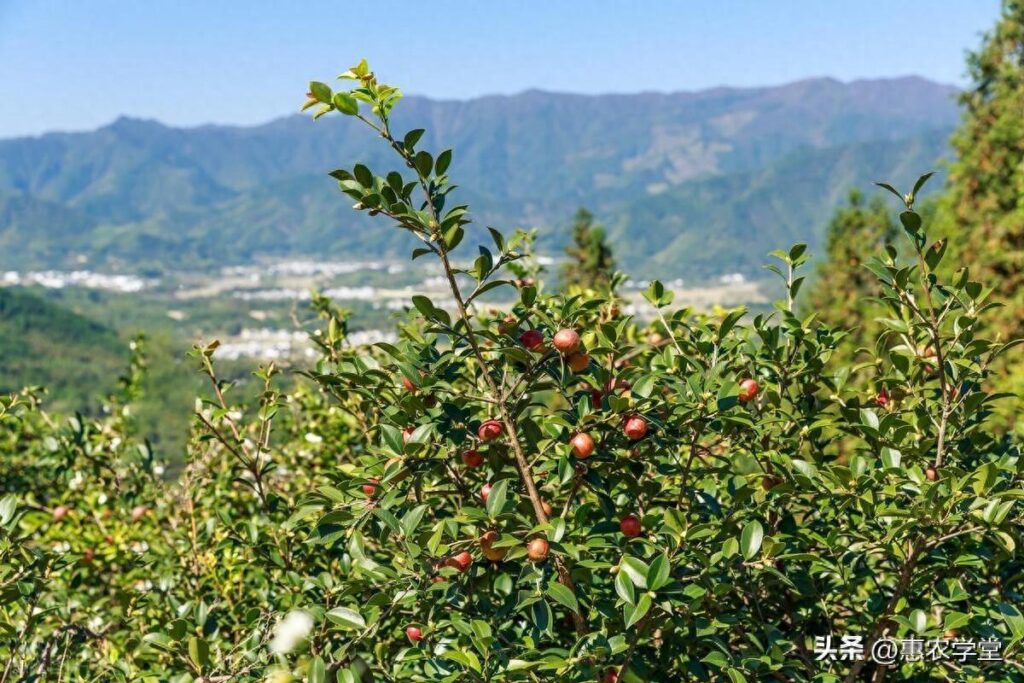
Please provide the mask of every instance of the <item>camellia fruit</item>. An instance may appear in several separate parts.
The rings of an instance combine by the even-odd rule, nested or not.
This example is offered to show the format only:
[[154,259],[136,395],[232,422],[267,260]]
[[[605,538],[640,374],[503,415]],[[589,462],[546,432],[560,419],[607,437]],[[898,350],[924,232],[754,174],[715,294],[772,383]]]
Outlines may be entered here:
[[580,432],[573,437],[570,442],[574,453],[578,458],[583,459],[590,457],[594,453],[595,443],[591,436],[585,432]]
[[410,392],[415,392],[417,388],[415,384],[407,377],[403,376],[402,383],[406,390]]
[[485,483],[480,490],[480,496],[483,502],[486,503],[490,492],[493,486],[489,483]]
[[585,353],[574,353],[567,358],[567,364],[572,371],[578,373],[583,372],[589,366],[590,360],[590,356]]
[[551,505],[546,501],[542,501],[541,506],[546,516],[551,517],[553,514],[553,509]]
[[564,354],[569,354],[574,352],[578,349],[580,342],[579,334],[575,330],[566,328],[558,331],[553,338],[553,346],[560,352]]
[[134,508],[131,513],[131,518],[133,522],[137,522],[147,515],[149,511],[147,507],[143,505],[139,505]]
[[483,534],[480,539],[480,543],[482,554],[489,560],[493,562],[498,562],[504,559],[508,549],[506,547],[496,548],[492,546],[500,539],[500,535],[497,531],[491,530]]
[[889,402],[889,395],[887,391],[883,387],[877,394],[875,398],[875,403],[880,407],[885,407]]
[[609,668],[604,672],[602,679],[602,683],[617,683],[619,679],[618,672],[613,668]]
[[544,334],[540,331],[533,328],[522,333],[520,340],[524,347],[532,351],[539,352],[543,351],[544,343]]
[[472,555],[467,551],[463,551],[451,557],[446,561],[445,565],[464,573],[469,569],[472,564]]
[[491,441],[500,437],[503,431],[502,423],[497,420],[490,419],[483,422],[478,429],[478,436],[481,441]]
[[629,514],[620,519],[620,531],[627,537],[635,537],[640,535],[642,528],[640,519],[635,515]]
[[410,626],[406,628],[406,634],[410,641],[414,642],[419,642],[422,638],[422,630],[419,628],[414,626]]
[[756,380],[749,378],[740,381],[739,400],[745,403],[755,398],[759,392],[759,385]]
[[498,324],[498,329],[501,334],[510,335],[518,328],[518,322],[514,316],[508,315]]
[[623,431],[628,438],[635,441],[644,437],[647,432],[647,422],[643,417],[637,416],[630,416],[625,421],[623,427]]
[[483,456],[475,450],[469,450],[462,453],[462,460],[465,466],[472,468],[480,467],[484,461]]
[[549,552],[549,544],[544,538],[534,538],[527,543],[527,555],[530,561],[537,563],[545,561]]
[[362,490],[367,497],[372,497],[375,495],[377,488],[378,478],[375,477],[370,479],[368,483],[367,483],[362,486]]
[[407,444],[410,440],[412,436],[415,431],[415,427],[409,426],[404,429],[402,434],[403,438],[403,443]]
[[53,509],[52,514],[52,520],[55,522],[59,522],[68,515],[70,511],[69,507],[63,505],[59,505]]
[[928,466],[925,471],[926,479],[933,482],[938,480],[939,476],[937,469],[933,466]]

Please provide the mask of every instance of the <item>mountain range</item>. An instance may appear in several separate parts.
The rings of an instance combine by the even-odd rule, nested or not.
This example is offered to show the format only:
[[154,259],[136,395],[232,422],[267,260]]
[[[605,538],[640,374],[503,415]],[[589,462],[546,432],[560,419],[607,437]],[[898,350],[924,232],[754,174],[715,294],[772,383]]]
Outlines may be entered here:
[[[911,77],[847,82],[824,78],[762,88],[718,88],[696,92],[587,96],[536,91],[453,102],[409,95],[395,108],[394,129],[425,127],[423,149],[455,148],[451,170],[460,203],[470,203],[478,226],[540,227],[541,249],[554,252],[567,240],[569,217],[578,206],[588,206],[605,224],[621,266],[648,275],[706,278],[759,266],[768,251],[802,240],[816,246],[828,217],[850,187],[867,188],[879,178],[906,185],[947,153],[947,139],[958,118],[954,87]],[[315,122],[294,114],[256,127],[211,126],[176,128],[153,121],[123,118],[95,131],[0,140],[0,269],[82,267],[158,274],[163,269],[201,268],[268,257],[306,255],[345,259],[407,253],[410,246],[404,233],[355,213],[325,173],[360,161],[380,172],[396,166],[387,149],[355,120],[334,116]]]

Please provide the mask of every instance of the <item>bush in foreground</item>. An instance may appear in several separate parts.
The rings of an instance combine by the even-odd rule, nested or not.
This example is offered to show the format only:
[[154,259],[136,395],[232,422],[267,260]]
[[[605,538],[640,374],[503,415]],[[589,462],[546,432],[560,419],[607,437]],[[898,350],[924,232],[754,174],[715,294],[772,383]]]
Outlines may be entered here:
[[[869,263],[887,312],[867,363],[834,367],[829,358],[846,333],[794,313],[806,256],[803,245],[775,254],[788,297],[769,315],[747,316],[742,309],[711,317],[672,307],[672,295],[656,282],[645,292],[656,319],[648,326],[624,314],[612,291],[608,296],[547,295],[528,260],[529,239],[489,230],[490,242],[467,257],[468,207],[452,203],[451,150],[434,155],[417,147],[422,131],[393,132],[389,116],[401,93],[377,79],[364,62],[342,75],[355,87],[338,91],[313,82],[307,107],[358,118],[394,152],[395,169],[376,172],[361,164],[331,173],[356,206],[408,232],[416,258],[435,258],[450,288],[447,302],[417,296],[398,343],[357,349],[346,344],[344,315],[323,299],[314,299],[325,326],[314,338],[323,353],[305,385],[284,396],[275,388],[273,367],[262,369],[260,405],[247,410],[234,405],[212,362],[215,345],[197,348],[195,356],[211,381],[211,398],[200,405],[188,466],[177,486],[163,490],[146,472],[145,449],[120,437],[117,419],[61,427],[17,400],[7,407],[5,468],[52,466],[53,485],[35,491],[30,476],[0,506],[3,529],[3,681],[32,675],[142,680],[485,681],[861,680],[865,678],[1015,680],[1020,676],[1023,464],[1017,448],[985,426],[995,396],[986,392],[988,365],[1013,345],[988,342],[973,331],[990,307],[986,289],[962,270],[948,283],[935,275],[946,245],[929,241],[912,203],[926,176],[904,197],[900,220],[914,258],[905,262],[892,247]],[[886,638],[1001,640],[1000,660],[897,662],[887,668],[863,661],[817,661],[814,636],[862,636],[865,649]],[[100,560],[85,553],[108,527],[123,536]],[[514,301],[502,309],[483,302],[498,294]]]

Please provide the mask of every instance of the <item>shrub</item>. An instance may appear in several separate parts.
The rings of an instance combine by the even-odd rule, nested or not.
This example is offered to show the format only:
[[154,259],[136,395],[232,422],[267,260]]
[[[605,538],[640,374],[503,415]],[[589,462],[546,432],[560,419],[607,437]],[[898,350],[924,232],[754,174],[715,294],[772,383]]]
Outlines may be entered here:
[[[451,150],[435,155],[417,146],[423,131],[393,132],[389,115],[401,96],[361,63],[341,76],[355,85],[341,91],[313,82],[307,106],[356,118],[393,151],[397,169],[378,172],[360,164],[330,173],[357,209],[388,219],[418,244],[412,257],[435,259],[450,289],[446,302],[417,295],[397,342],[358,349],[347,344],[345,315],[320,296],[313,300],[325,326],[314,338],[322,353],[301,384],[281,394],[273,366],[259,370],[259,405],[239,406],[213,366],[214,343],[194,351],[213,393],[198,406],[188,465],[174,487],[154,479],[145,447],[126,435],[118,416],[59,425],[21,398],[5,403],[3,476],[38,466],[0,505],[1,654],[9,664],[0,681],[58,675],[125,680],[476,681],[864,680],[864,676],[1017,681],[1023,625],[1020,588],[1024,462],[1017,447],[985,425],[996,396],[984,390],[989,364],[1014,345],[985,341],[974,330],[993,305],[964,269],[948,282],[935,276],[946,245],[929,241],[912,203],[926,176],[900,202],[910,261],[891,248],[868,264],[887,312],[870,362],[836,366],[831,355],[846,333],[794,313],[807,255],[802,244],[776,254],[787,297],[769,314],[750,316],[742,308],[709,317],[673,307],[672,294],[655,281],[646,292],[657,330],[637,321],[614,296],[549,295],[529,262],[530,236],[473,231],[467,207],[452,203]],[[860,661],[816,661],[815,636],[861,636],[866,650],[888,638],[934,640],[952,631],[961,638],[1002,639],[1004,661],[899,662],[888,667]],[[83,553],[111,527],[119,539],[98,564]],[[463,257],[465,239],[479,234],[492,242]],[[51,524],[58,503],[75,511]]]

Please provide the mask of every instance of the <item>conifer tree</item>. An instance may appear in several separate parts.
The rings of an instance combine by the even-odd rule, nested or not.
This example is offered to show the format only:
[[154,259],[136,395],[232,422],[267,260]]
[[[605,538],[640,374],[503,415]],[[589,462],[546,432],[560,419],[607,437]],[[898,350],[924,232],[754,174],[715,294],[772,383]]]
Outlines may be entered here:
[[882,198],[877,196],[868,201],[858,189],[849,192],[847,205],[838,208],[829,223],[826,234],[825,259],[819,264],[815,282],[806,306],[806,313],[816,312],[820,319],[829,325],[844,325],[853,327],[844,345],[847,354],[851,355],[858,348],[877,336],[876,314],[872,309],[881,309],[868,300],[878,295],[877,279],[864,265],[868,257],[878,253],[897,238],[897,226]]
[[[1004,0],[1001,16],[994,29],[986,35],[979,50],[968,57],[968,66],[973,85],[960,96],[964,117],[952,141],[957,160],[950,169],[949,190],[943,202],[943,212],[952,248],[962,251],[956,261],[967,265],[972,279],[995,287],[993,299],[1004,304],[989,317],[989,334],[1006,340],[1020,335],[1024,328],[1024,0]],[[1001,388],[1018,391],[1024,387],[1024,373],[1019,372]]]
[[606,289],[610,285],[614,269],[614,261],[611,249],[606,242],[606,234],[602,225],[595,224],[594,217],[587,209],[581,207],[575,214],[572,231],[572,243],[564,250],[568,257],[561,270],[562,283],[566,288],[574,286],[586,289]]

